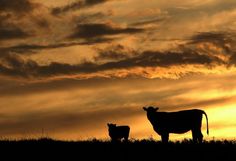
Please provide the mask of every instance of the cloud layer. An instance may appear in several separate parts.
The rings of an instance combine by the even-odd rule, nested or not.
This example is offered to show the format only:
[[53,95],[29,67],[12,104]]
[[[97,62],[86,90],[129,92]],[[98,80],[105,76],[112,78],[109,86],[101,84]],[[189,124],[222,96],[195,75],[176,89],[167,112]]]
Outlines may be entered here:
[[[2,58],[1,70],[1,74],[6,76],[28,78],[36,78],[58,76],[65,76],[85,74],[90,74],[99,75],[99,72],[110,71],[115,70],[130,69],[139,67],[143,68],[152,67],[161,67],[168,68],[174,66],[197,65],[202,65],[207,67],[221,65],[227,63],[217,57],[212,55],[204,55],[197,52],[188,50],[189,51],[172,52],[168,52],[164,53],[156,51],[147,51],[140,53],[136,52],[131,56],[119,54],[112,54],[108,52],[101,51],[99,56],[94,57],[98,62],[108,58],[112,61],[110,61],[100,64],[93,62],[85,62],[80,64],[74,65],[70,64],[53,62],[47,65],[40,65],[36,62],[32,60],[23,60],[20,56],[13,54],[8,54]],[[114,77],[117,74],[114,72]]]
[[14,12],[18,14],[26,14],[28,12],[32,11],[36,6],[37,5],[33,3],[29,0],[10,0],[12,1],[6,0],[1,0],[0,3],[0,12]]
[[[32,0],[0,0],[0,118],[1,136],[8,136],[22,137],[26,132],[38,133],[43,128],[51,133],[55,133],[56,138],[73,139],[93,137],[107,137],[106,123],[111,122],[122,124],[129,124],[132,128],[131,136],[145,138],[156,135],[141,108],[149,105],[160,106],[163,111],[168,111],[193,108],[201,108],[207,111],[211,120],[211,126],[214,130],[214,136],[219,136],[222,128],[225,136],[228,126],[235,130],[235,105],[236,87],[235,83],[236,59],[236,33],[235,29],[236,9],[236,0],[221,1],[217,0],[171,1],[159,1],[151,0],[147,2],[143,0],[68,0],[64,1]],[[231,134],[236,133],[232,129]]]
[[88,39],[92,39],[103,36],[115,35],[124,34],[133,34],[143,32],[143,29],[135,28],[126,28],[116,27],[109,24],[78,24],[73,34],[72,34],[68,37],[72,39],[81,38]]
[[57,7],[52,9],[52,14],[55,15],[56,15],[72,11],[79,10],[85,8],[91,7],[97,5],[102,4],[109,1],[110,0],[78,0],[72,3],[61,7]]

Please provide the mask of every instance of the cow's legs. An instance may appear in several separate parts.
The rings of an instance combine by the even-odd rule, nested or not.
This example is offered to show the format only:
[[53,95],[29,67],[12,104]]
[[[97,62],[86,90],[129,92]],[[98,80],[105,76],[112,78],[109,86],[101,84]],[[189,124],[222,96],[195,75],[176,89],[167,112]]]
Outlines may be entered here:
[[202,119],[202,114],[201,116],[198,123],[196,127],[196,131],[197,139],[199,143],[202,143],[203,139],[203,134],[201,133]]
[[203,139],[203,136],[200,130],[199,130],[197,134],[198,142],[201,143],[202,143]]
[[203,134],[202,136],[201,130],[192,130],[192,134],[193,142],[195,143],[200,142],[198,143],[202,143],[203,139]]
[[163,143],[168,143],[169,138],[169,134],[167,133],[163,134],[162,133],[161,138]]
[[194,143],[197,143],[198,138],[197,135],[196,130],[192,130],[192,138]]

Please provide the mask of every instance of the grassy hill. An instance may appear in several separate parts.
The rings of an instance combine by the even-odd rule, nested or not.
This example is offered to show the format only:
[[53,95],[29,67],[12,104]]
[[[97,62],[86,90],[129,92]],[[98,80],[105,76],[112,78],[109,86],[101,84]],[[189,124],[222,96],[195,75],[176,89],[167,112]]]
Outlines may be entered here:
[[38,160],[42,161],[51,160],[65,160],[69,161],[80,160],[86,161],[84,160],[121,161],[127,161],[125,160],[133,161],[138,160],[149,161],[156,160],[160,161],[165,160],[189,160],[187,161],[196,160],[202,161],[205,160],[212,160],[219,161],[236,160],[236,142],[224,140],[225,141],[212,141],[204,142],[201,144],[195,144],[188,140],[185,140],[181,142],[171,142],[167,144],[162,144],[161,142],[152,140],[134,140],[124,143],[113,143],[109,141],[92,140],[82,141],[64,141],[54,140],[47,138],[44,138],[36,140],[4,140],[0,141],[0,149],[1,153],[0,160],[21,160],[29,160],[33,161]]

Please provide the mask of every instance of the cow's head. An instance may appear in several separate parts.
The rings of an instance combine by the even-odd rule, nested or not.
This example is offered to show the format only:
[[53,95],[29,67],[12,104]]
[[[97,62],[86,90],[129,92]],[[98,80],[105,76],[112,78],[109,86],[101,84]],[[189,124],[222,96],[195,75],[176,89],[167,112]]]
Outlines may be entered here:
[[116,127],[116,124],[108,123],[107,124],[107,125],[109,128]]
[[143,107],[143,109],[149,113],[151,113],[155,112],[160,108],[157,107],[155,108],[151,106],[147,107]]

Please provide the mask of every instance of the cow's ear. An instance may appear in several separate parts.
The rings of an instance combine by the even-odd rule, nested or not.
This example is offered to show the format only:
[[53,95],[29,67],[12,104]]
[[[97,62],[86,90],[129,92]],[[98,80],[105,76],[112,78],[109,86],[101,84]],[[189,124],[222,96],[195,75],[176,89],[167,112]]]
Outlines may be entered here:
[[145,107],[143,107],[144,111],[147,111],[147,108]]
[[108,124],[107,122],[107,126],[110,126],[109,122]]
[[156,107],[155,110],[156,111],[160,108],[158,107]]

